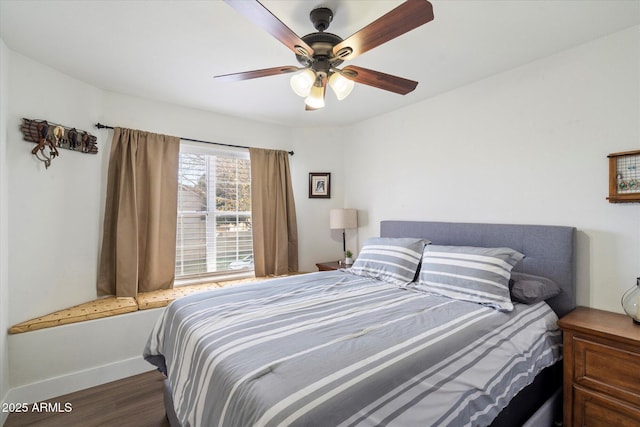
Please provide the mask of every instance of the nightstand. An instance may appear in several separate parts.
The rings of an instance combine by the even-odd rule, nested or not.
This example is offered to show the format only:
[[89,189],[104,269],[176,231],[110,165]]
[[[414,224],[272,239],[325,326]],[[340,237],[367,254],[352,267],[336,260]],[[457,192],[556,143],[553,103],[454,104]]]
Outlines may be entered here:
[[580,307],[559,320],[558,324],[564,334],[564,382],[563,386],[564,402],[564,426],[600,426],[635,427],[640,426],[640,326],[634,325],[631,319],[625,315],[589,308]]
[[327,262],[317,263],[316,265],[319,271],[328,271],[342,269],[340,268],[350,267],[350,265],[348,266],[343,262],[337,261],[329,261],[331,262]]

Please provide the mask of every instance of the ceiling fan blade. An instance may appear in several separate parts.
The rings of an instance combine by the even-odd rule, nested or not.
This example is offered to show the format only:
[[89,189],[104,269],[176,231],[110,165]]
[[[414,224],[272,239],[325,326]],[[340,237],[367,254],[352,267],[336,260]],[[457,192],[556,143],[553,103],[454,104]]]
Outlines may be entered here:
[[289,73],[298,71],[300,68],[293,66],[284,66],[282,67],[278,67],[242,72],[215,76],[213,77],[217,79],[223,81],[238,81],[270,76]]
[[265,30],[295,53],[305,56],[311,56],[314,50],[258,1],[240,0],[225,0],[225,2],[258,26]]
[[372,49],[420,26],[434,19],[433,8],[430,2],[426,0],[406,0],[405,2],[360,30],[351,36],[334,46],[333,53],[343,59],[352,59]]
[[342,75],[356,82],[403,95],[405,95],[413,91],[417,87],[418,82],[406,79],[396,76],[356,66],[347,66],[342,69]]

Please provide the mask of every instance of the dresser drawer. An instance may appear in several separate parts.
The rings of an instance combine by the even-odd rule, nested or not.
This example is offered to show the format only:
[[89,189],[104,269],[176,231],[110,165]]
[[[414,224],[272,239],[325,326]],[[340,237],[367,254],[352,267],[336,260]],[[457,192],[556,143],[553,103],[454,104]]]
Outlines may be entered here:
[[604,343],[574,337],[574,384],[584,386],[596,391],[600,391],[618,399],[628,402],[640,409],[640,367],[640,353],[619,347],[613,347]]
[[575,404],[573,412],[573,426],[588,427],[638,427],[640,424],[640,409],[600,394],[583,389],[579,387],[574,387],[574,400]]

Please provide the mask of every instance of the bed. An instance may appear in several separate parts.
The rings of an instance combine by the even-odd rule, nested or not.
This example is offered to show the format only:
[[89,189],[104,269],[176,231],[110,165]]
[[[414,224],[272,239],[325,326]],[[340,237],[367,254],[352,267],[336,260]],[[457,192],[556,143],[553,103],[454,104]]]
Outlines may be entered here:
[[[410,221],[382,221],[379,240],[367,241],[351,271],[318,272],[200,293],[179,299],[167,307],[150,336],[143,357],[167,375],[165,405],[172,426],[365,426],[378,425],[401,426],[431,425],[456,426],[549,426],[559,418],[561,378],[561,337],[555,321],[575,307],[574,271],[575,228],[559,226],[483,224]],[[513,303],[484,290],[466,294],[453,280],[449,268],[458,268],[458,256],[468,259],[499,258],[510,275],[509,286],[533,283],[532,278],[543,278],[557,287],[549,299]],[[401,247],[403,260],[410,263],[390,273],[379,248],[389,248],[390,242]]]

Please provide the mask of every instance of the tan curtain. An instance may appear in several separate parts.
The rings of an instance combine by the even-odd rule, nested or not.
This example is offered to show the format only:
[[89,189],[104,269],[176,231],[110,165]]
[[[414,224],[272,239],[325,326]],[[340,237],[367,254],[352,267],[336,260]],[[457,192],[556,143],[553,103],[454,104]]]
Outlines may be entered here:
[[256,276],[261,277],[269,275],[280,275],[298,271],[298,245],[296,213],[290,174],[288,152],[279,150],[270,150],[250,148],[253,246],[255,270]]
[[175,275],[176,228],[177,214],[177,181],[180,138],[115,127],[112,144],[109,164],[103,238],[98,281],[98,295],[115,295],[119,297],[135,297],[138,292],[172,288]]

